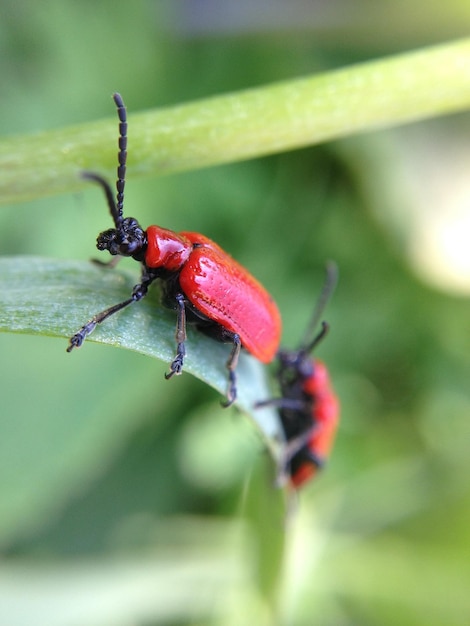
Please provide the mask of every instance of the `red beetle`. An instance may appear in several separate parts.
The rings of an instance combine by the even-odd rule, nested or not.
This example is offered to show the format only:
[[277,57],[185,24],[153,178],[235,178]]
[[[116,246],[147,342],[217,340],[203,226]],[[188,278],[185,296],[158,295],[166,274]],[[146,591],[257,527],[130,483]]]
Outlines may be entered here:
[[103,188],[115,227],[101,233],[97,239],[97,249],[109,251],[111,255],[132,257],[142,265],[141,282],[135,286],[129,298],[95,315],[71,338],[67,351],[80,346],[96,326],[115,313],[144,297],[153,281],[160,278],[162,285],[162,300],[164,305],[178,312],[176,330],[177,352],[166,378],[181,373],[185,356],[186,322],[194,324],[200,330],[218,340],[232,344],[232,349],[226,365],[229,373],[226,407],[236,399],[236,378],[235,373],[241,346],[264,363],[269,363],[274,357],[278,348],[281,331],[281,321],[278,309],[272,298],[255,278],[215,243],[205,236],[191,232],[176,233],[158,226],[151,226],[145,231],[134,217],[123,218],[123,207],[127,150],[127,122],[126,109],[120,94],[113,95],[119,118],[119,140],[117,192],[115,203],[111,188],[107,181],[97,174],[86,172],[82,176],[96,182]]
[[[332,448],[339,420],[339,401],[333,390],[327,368],[322,362],[310,356],[311,352],[325,336],[329,326],[323,321],[321,330],[309,343],[305,339],[298,350],[291,351],[281,350],[278,354],[279,365],[278,378],[282,396],[278,398],[260,402],[257,406],[277,405],[286,439],[286,449],[280,479],[288,476],[292,486],[298,488],[314,476],[327,460]],[[336,282],[336,267],[330,263],[327,268],[327,278],[306,335],[310,334],[310,329],[316,326],[325,304]]]

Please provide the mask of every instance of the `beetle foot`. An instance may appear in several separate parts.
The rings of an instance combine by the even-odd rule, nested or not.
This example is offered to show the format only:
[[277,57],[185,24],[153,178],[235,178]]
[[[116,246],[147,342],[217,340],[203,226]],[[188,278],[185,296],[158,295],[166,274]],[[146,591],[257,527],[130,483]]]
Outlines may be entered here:
[[164,375],[167,380],[169,379],[175,375],[179,375],[182,373],[183,369],[183,361],[184,359],[182,355],[178,355],[172,362],[170,366],[170,371]]
[[76,334],[71,337],[69,341],[69,345],[66,350],[69,354],[74,348],[79,348],[83,343],[87,336],[92,333],[96,326],[96,320],[92,320],[82,327]]

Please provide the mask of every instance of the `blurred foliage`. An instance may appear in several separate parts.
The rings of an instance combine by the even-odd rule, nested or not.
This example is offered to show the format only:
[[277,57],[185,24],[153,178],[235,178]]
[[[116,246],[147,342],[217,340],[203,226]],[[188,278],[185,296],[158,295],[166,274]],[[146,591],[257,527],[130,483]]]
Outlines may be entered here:
[[[359,624],[461,625],[468,623],[470,471],[469,300],[425,283],[413,256],[414,236],[453,203],[455,162],[449,143],[457,136],[464,155],[469,115],[464,115],[261,159],[128,185],[127,209],[144,223],[200,231],[213,238],[258,276],[278,301],[284,320],[284,344],[291,347],[299,340],[321,284],[325,259],[337,260],[341,280],[326,314],[332,331],[317,353],[328,363],[342,404],[342,424],[330,466],[321,477],[290,502],[287,519],[256,432],[234,411],[221,411],[218,394],[188,375],[167,383],[163,379],[164,365],[138,354],[92,344],[70,357],[61,339],[3,334],[0,338],[1,439],[6,453],[0,459],[0,494],[0,622],[19,625],[156,624]],[[33,132],[110,115],[110,93],[119,89],[131,111],[176,103],[336,67],[461,35],[470,20],[462,2],[432,3],[425,14],[409,2],[405,30],[400,7],[384,1],[389,21],[366,11],[369,2],[348,3],[358,7],[349,31],[343,3],[297,3],[302,27],[273,4],[249,23],[215,13],[211,2],[200,3],[195,21],[195,3],[137,1],[129,3],[46,0],[40,3],[0,1],[0,65],[4,86],[0,99],[0,132],[4,135]],[[110,224],[101,200],[94,190],[1,208],[0,253],[86,260],[95,255],[95,235]],[[438,174],[444,176],[447,194],[418,196],[435,185]],[[429,146],[439,171],[427,169],[422,145]],[[411,210],[421,202],[426,207],[420,218]],[[62,304],[49,296],[51,309]],[[428,255],[441,258],[438,247]]]

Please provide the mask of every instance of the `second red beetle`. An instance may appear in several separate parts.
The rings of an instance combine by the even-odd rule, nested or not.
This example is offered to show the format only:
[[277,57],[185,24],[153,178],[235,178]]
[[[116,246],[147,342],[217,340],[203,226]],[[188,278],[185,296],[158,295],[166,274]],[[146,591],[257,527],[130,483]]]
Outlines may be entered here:
[[332,386],[328,370],[323,362],[310,356],[310,352],[326,334],[328,327],[324,322],[322,329],[311,344],[303,349],[292,351],[281,351],[279,355],[280,365],[279,378],[282,396],[277,404],[286,439],[286,454],[283,475],[287,474],[293,487],[298,488],[314,477],[327,461],[334,443],[339,420],[339,402]]
[[80,346],[96,326],[115,313],[146,296],[152,282],[159,278],[162,284],[163,304],[177,311],[176,343],[177,350],[166,379],[182,372],[185,356],[186,322],[193,324],[201,331],[217,340],[232,344],[232,349],[226,365],[229,373],[226,407],[232,404],[236,397],[236,379],[235,372],[240,351],[242,347],[262,362],[269,363],[277,352],[281,331],[281,321],[278,309],[272,298],[254,277],[215,243],[205,236],[191,232],[176,233],[158,226],[150,226],[145,231],[134,217],[123,218],[123,207],[127,150],[127,119],[125,106],[120,94],[113,95],[119,118],[119,140],[117,192],[115,202],[110,184],[98,174],[85,172],[84,177],[97,183],[103,188],[115,227],[101,233],[97,239],[97,249],[109,251],[111,255],[132,257],[142,265],[141,281],[134,288],[130,297],[95,315],[71,338],[67,351]]
[[327,267],[327,276],[323,290],[300,348],[296,350],[280,350],[278,354],[279,366],[277,376],[279,382],[281,397],[258,402],[256,406],[276,406],[278,410],[286,441],[285,452],[279,478],[282,482],[286,477],[294,488],[298,488],[311,479],[326,462],[333,446],[339,420],[339,401],[333,389],[327,367],[323,362],[313,357],[311,353],[328,332],[328,325],[323,321],[321,331],[311,340],[308,339],[311,331],[316,326],[325,304],[336,283],[337,277],[336,266],[330,263]]

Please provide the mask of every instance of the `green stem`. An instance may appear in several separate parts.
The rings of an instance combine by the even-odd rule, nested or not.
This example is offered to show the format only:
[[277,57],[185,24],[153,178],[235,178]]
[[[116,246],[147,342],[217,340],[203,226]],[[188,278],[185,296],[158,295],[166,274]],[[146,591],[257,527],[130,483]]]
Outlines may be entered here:
[[[401,124],[466,109],[470,106],[470,38],[382,60],[369,62],[322,74],[212,98],[175,107],[130,115],[130,175],[158,175],[235,161],[313,144],[362,132]],[[79,171],[85,169],[99,170],[113,178],[116,158],[117,124],[115,115],[106,120],[47,132],[38,135],[7,139],[0,144],[0,202],[7,203],[76,190],[83,184],[78,177]]]

